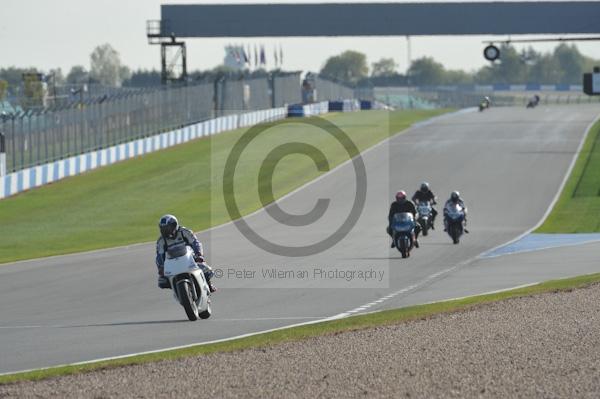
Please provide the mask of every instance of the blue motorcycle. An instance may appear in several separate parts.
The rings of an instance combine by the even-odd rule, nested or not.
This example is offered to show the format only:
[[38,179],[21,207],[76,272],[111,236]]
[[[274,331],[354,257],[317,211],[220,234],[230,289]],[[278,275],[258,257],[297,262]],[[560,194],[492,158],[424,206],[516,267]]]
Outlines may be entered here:
[[401,254],[403,259],[410,256],[410,253],[414,246],[415,238],[415,222],[412,213],[398,213],[393,216],[391,226],[392,236],[395,246]]

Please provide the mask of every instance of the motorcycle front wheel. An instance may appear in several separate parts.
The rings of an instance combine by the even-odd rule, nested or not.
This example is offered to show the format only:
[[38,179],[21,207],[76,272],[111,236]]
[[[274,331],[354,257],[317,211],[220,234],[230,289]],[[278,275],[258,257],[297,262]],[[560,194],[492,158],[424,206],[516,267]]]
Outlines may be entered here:
[[454,244],[459,244],[460,240],[460,234],[459,227],[455,226],[452,226],[450,230],[450,235],[452,239]]
[[196,321],[198,318],[198,310],[195,302],[193,298],[192,288],[190,285],[191,283],[187,280],[182,280],[177,283],[178,294],[180,299],[180,302],[184,308],[187,316],[190,321]]
[[395,240],[396,247],[401,254],[402,258],[406,258],[410,256],[408,246],[405,241],[403,237],[397,236]]
[[204,311],[199,313],[199,317],[202,319],[208,319],[211,315],[212,314],[211,309],[210,303],[209,302],[207,309]]
[[427,236],[428,235],[428,231],[430,227],[428,220],[427,222],[423,221],[421,224],[422,228],[422,232],[421,230],[423,236]]

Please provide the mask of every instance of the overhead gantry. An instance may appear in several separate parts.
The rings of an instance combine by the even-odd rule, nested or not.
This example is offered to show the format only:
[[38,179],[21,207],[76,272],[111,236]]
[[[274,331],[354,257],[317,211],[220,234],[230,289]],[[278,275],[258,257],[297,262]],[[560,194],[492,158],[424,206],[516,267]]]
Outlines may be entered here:
[[427,35],[455,35],[600,34],[600,2],[584,1],[512,1],[506,2],[400,3],[327,3],[267,4],[166,4],[161,6],[161,20],[149,22],[147,35],[150,40],[163,46],[163,68],[168,67],[164,58],[165,46],[181,46],[185,55],[185,44],[176,38],[223,37],[298,37],[331,36],[404,36]]

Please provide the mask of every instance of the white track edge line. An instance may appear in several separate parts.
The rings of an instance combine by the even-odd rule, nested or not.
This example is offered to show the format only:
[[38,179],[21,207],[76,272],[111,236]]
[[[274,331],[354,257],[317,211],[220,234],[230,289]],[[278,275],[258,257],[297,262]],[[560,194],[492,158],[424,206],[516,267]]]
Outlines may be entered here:
[[[330,321],[355,316],[361,316],[378,313],[388,310],[389,309],[382,309],[355,315],[350,315],[342,317],[336,316],[329,317],[322,319],[275,328],[262,331],[254,332],[226,338],[198,343],[179,346],[161,349],[111,357],[100,358],[92,360],[58,365],[54,366],[1,373],[0,376],[5,376],[29,372],[49,370],[56,368],[91,364],[106,361],[115,360],[144,355],[157,353],[187,348],[197,346],[202,346],[230,341],[282,330]],[[415,305],[416,306],[447,302],[457,300],[465,299],[471,297],[498,293],[531,286],[538,284],[540,282],[525,284],[503,289],[497,290],[461,297],[451,298]]]
[[592,244],[600,242],[600,239],[594,239],[592,240],[588,240],[580,242],[569,243],[557,245],[550,246],[546,246],[535,248],[521,250],[513,252],[504,253],[500,253],[496,255],[486,255],[480,259],[493,259],[505,256],[524,254],[533,252],[542,251],[561,248],[568,247],[581,246],[589,244]]
[[[599,113],[587,127],[563,179],[555,196],[542,217],[535,226],[515,238],[482,253],[457,264],[449,268],[439,271],[408,287],[406,287],[379,299],[385,299],[377,304],[378,305],[401,294],[412,291],[421,287],[440,276],[448,274],[461,267],[479,259],[486,259],[485,254],[492,252],[502,247],[509,245],[514,242],[519,240],[539,227],[546,219],[554,207],[559,198],[579,156],[591,129],[596,122],[600,120],[600,115]],[[361,306],[339,314],[340,318],[349,313],[357,313],[361,311],[365,305]]]
[[505,243],[485,251],[478,256],[483,259],[489,254],[505,246],[507,246],[521,239],[535,230],[543,224],[554,208],[570,176],[588,136],[594,124],[600,121],[600,115],[599,113],[587,127],[585,132],[573,157],[566,173],[563,178],[558,190],[551,203],[542,217],[535,226],[534,226],[520,235]]

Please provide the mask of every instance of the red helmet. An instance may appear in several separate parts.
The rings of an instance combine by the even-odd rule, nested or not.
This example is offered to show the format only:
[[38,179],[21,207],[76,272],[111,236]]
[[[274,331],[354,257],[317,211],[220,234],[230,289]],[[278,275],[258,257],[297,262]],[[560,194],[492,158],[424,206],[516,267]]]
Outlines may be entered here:
[[401,190],[396,193],[395,197],[397,201],[402,201],[406,200],[406,192],[402,190]]

